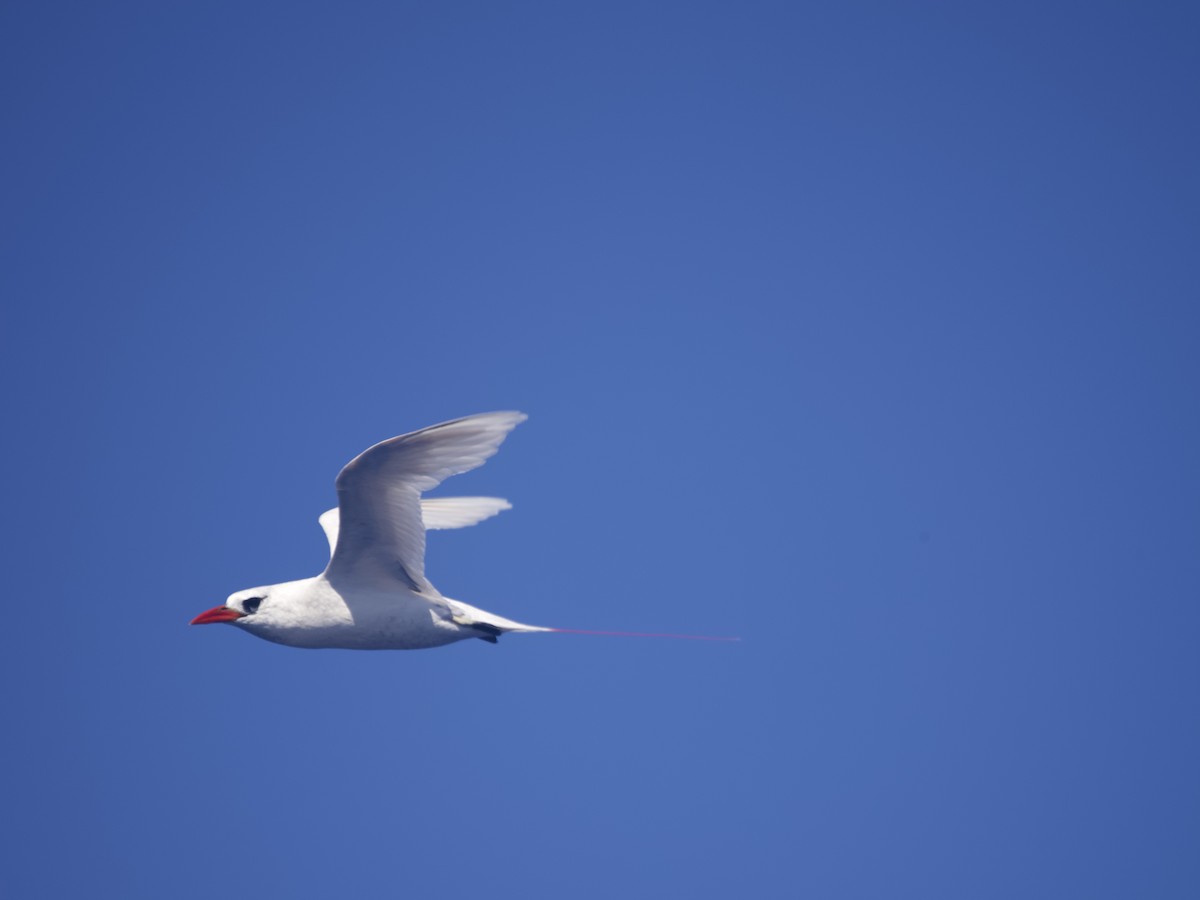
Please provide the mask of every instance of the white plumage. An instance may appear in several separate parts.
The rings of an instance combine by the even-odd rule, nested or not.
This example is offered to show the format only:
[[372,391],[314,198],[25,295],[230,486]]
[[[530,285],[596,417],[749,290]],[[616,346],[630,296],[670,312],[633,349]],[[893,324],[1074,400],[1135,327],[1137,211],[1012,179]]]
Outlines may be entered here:
[[424,570],[425,530],[469,526],[511,507],[504,499],[484,497],[422,499],[420,494],[435,487],[446,478],[481,466],[526,416],[517,412],[495,412],[458,419],[375,444],[346,465],[336,479],[339,506],[319,518],[330,544],[331,558],[324,572],[312,578],[238,591],[222,605],[197,616],[193,624],[228,622],[262,638],[286,645],[311,648],[410,649],[438,646],[470,637],[494,642],[501,633],[555,630],[522,624],[443,596],[428,580]]
[[[421,498],[420,506],[424,527],[427,530],[455,529],[473,525],[512,507],[506,499],[489,497],[450,497],[446,498]],[[322,514],[318,521],[325,533],[332,555],[336,547],[339,531],[339,510],[335,507]]]

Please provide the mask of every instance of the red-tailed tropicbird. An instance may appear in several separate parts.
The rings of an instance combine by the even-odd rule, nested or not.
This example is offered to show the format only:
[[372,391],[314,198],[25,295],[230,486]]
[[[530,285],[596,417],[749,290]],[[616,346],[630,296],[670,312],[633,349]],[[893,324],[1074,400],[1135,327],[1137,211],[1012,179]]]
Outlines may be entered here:
[[[495,643],[500,635],[511,632],[569,632],[574,630],[525,625],[442,595],[424,576],[425,530],[470,526],[512,507],[506,500],[488,497],[420,498],[446,478],[478,467],[495,453],[510,431],[528,417],[518,412],[494,412],[453,420],[375,444],[343,467],[336,480],[339,506],[318,517],[330,545],[331,558],[325,570],[315,577],[235,592],[224,604],[198,615],[191,624],[230,623],[269,641],[303,648],[412,649],[435,647],[472,637]],[[622,632],[578,632],[606,634],[629,634]],[[653,635],[665,637],[698,637],[686,635]]]

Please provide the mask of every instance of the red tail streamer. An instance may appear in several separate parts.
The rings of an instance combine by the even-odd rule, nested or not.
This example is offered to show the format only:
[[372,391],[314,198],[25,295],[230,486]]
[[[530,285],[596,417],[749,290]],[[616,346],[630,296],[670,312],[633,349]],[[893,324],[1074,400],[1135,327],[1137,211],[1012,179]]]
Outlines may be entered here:
[[550,628],[549,631],[559,633],[579,634],[601,636],[612,636],[690,640],[728,642],[741,642],[741,637],[710,636],[666,633],[649,633],[618,631],[604,631],[562,628]]

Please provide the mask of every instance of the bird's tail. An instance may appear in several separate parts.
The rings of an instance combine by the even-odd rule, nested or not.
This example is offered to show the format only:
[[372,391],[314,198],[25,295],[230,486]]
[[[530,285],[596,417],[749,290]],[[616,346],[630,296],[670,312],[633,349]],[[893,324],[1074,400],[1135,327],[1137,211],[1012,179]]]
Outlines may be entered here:
[[740,642],[741,637],[684,634],[672,633],[655,633],[620,631],[574,629],[548,627],[535,630],[557,633],[590,635],[595,636],[632,637],[643,638],[662,638],[669,639],[726,642]]
[[478,630],[482,639],[494,643],[499,636],[506,633],[533,633],[537,632],[620,637],[653,638],[725,642],[739,642],[741,637],[684,634],[674,633],[659,633],[563,628],[529,625],[511,620],[456,600],[452,601],[455,611],[454,622]]

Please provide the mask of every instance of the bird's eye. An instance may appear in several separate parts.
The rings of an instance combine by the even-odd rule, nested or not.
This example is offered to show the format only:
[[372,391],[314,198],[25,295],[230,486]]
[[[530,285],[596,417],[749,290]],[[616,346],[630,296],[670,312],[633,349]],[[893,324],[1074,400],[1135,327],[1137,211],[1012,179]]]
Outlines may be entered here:
[[261,603],[263,598],[256,597],[246,599],[243,603],[243,611],[246,615],[250,615],[256,613]]

